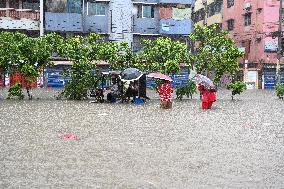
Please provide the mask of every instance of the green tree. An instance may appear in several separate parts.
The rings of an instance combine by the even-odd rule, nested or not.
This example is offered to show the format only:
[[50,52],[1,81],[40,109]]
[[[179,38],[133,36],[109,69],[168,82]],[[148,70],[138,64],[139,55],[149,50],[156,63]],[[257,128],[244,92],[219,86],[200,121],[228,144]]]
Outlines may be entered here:
[[165,37],[161,37],[154,40],[146,40],[142,41],[142,50],[137,56],[134,61],[141,70],[150,71],[158,71],[162,73],[168,74],[173,73],[180,73],[180,64],[182,63],[189,64],[191,61],[191,56],[187,48],[187,44],[177,41],[173,41],[172,39]]
[[179,86],[176,90],[177,99],[182,100],[184,95],[186,95],[188,98],[191,97],[191,100],[194,93],[196,93],[197,88],[195,82],[193,80],[189,80],[186,86],[180,87]]
[[233,75],[239,70],[238,61],[237,63],[238,58],[242,57],[243,53],[239,51],[238,47],[234,43],[233,39],[228,37],[228,32],[224,31],[216,32],[217,28],[217,24],[209,27],[203,27],[196,25],[194,29],[194,32],[189,35],[189,38],[195,42],[197,46],[197,53],[194,54],[194,60],[196,64],[195,65],[197,72],[203,72],[214,71],[215,73],[214,84],[218,83],[223,75],[223,74],[228,73]]
[[10,88],[8,92],[8,96],[7,99],[11,99],[12,97],[16,97],[20,99],[20,100],[24,99],[24,95],[21,89],[21,87],[22,87],[20,82],[19,81],[17,82],[11,87]]
[[232,96],[231,94],[232,100],[234,100],[234,96],[237,94],[239,95],[246,90],[246,84],[244,82],[238,81],[234,81],[236,82],[230,83],[227,87],[227,89],[232,90]]
[[278,99],[281,99],[283,100],[284,94],[284,83],[280,83],[282,84],[277,84],[275,87],[276,91],[276,95],[280,98]]
[[61,44],[58,48],[59,55],[73,62],[71,69],[64,74],[72,79],[66,84],[66,85],[62,93],[62,96],[68,99],[73,100],[78,100],[87,99],[89,90],[97,86],[99,76],[101,75],[97,72],[96,74],[94,71],[96,67],[96,61],[101,60],[103,52],[106,51],[101,49],[104,47],[100,37],[96,34],[90,34],[89,36],[85,37],[78,36],[66,39],[64,43]]
[[[58,38],[56,34],[49,34],[42,37],[34,38],[28,37],[27,35],[17,32],[0,32],[0,66],[6,73],[13,74],[19,72],[23,76],[29,98],[31,100],[30,90],[33,83],[36,79],[40,72],[45,66],[49,64],[52,56],[52,53],[55,48],[54,44],[58,44],[57,38]],[[50,43],[53,39],[54,43]]]

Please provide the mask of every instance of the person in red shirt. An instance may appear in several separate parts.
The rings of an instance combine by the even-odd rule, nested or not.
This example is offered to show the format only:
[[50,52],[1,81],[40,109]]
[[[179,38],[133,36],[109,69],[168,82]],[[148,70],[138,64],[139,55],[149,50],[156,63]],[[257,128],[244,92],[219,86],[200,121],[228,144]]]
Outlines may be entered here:
[[159,85],[158,90],[158,92],[160,96],[160,102],[161,106],[160,107],[165,109],[169,109],[172,108],[172,104],[173,98],[172,100],[173,87],[169,81],[165,80],[165,82]]
[[201,85],[200,86],[199,84],[198,89],[201,93],[202,97],[202,108],[203,110],[210,109],[211,109],[213,102],[217,101],[216,100],[216,91],[207,89],[205,89],[205,87]]

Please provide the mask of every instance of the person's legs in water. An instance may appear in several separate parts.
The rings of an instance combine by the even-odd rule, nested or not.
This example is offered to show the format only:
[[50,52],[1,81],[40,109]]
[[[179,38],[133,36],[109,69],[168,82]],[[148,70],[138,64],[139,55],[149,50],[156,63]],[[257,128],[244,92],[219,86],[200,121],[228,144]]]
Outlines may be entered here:
[[204,102],[203,100],[202,104],[202,108],[203,110],[208,109],[208,102]]
[[213,101],[210,101],[208,104],[208,109],[212,109],[211,108],[213,104]]
[[111,93],[108,93],[107,96],[107,101],[110,102],[111,102],[112,98],[112,97]]
[[167,102],[166,101],[162,101],[160,102],[160,106],[162,109],[166,109],[167,105]]
[[167,104],[167,109],[172,109],[172,102],[168,101]]

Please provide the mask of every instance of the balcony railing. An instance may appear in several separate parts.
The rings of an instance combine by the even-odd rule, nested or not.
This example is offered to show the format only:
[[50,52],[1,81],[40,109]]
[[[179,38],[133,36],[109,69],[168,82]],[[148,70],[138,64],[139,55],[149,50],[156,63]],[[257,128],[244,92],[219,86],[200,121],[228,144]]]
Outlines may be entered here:
[[16,9],[8,8],[6,9],[0,9],[0,17],[10,17],[16,19],[22,19],[22,18],[34,20],[39,21],[40,19],[40,12],[38,11],[34,11],[30,9]]

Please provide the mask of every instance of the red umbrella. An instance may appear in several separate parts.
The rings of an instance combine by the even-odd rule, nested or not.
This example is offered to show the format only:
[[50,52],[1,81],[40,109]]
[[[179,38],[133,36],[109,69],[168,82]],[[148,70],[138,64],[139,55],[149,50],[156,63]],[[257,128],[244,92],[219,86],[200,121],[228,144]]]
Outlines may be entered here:
[[174,81],[167,75],[163,74],[159,72],[154,72],[156,73],[151,73],[147,75],[147,77],[159,79],[170,81]]

